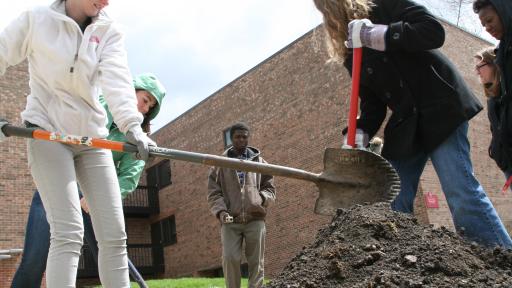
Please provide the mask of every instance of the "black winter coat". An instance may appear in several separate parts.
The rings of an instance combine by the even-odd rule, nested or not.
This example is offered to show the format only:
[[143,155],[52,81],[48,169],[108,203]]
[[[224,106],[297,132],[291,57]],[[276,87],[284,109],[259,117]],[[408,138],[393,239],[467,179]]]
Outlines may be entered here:
[[502,21],[504,33],[499,45],[496,60],[502,74],[501,81],[501,94],[496,97],[488,99],[488,115],[491,125],[492,138],[489,150],[490,155],[496,162],[499,167],[504,171],[512,169],[512,93],[508,91],[512,90],[512,6],[509,0],[491,0],[497,11]]
[[[455,131],[457,127],[477,114],[483,107],[466,84],[454,66],[445,56],[435,49],[443,46],[445,34],[442,25],[422,6],[408,0],[375,0],[370,16],[372,23],[390,25],[386,34],[386,51],[382,52],[363,47],[363,56],[360,89],[360,115],[357,126],[373,137],[384,121],[388,108],[393,112],[384,130],[384,145],[382,154],[385,158],[394,160],[408,158],[420,152],[428,153],[436,148]],[[352,55],[348,55],[344,64],[351,74]]]

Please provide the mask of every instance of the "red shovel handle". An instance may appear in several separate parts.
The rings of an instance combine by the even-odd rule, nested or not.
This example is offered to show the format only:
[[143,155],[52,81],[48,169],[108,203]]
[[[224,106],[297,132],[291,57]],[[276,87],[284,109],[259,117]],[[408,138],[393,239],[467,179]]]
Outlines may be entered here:
[[349,111],[347,139],[347,144],[354,148],[355,144],[356,125],[357,119],[358,105],[360,77],[362,57],[362,48],[354,48],[353,51],[352,81],[352,89],[351,93]]

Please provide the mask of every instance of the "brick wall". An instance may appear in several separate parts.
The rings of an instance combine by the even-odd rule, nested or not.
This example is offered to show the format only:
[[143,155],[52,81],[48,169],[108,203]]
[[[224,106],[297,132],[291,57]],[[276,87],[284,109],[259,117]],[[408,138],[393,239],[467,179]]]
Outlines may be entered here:
[[[27,166],[26,147],[25,140],[20,138],[10,138],[0,144],[1,163],[0,170],[0,250],[4,249],[23,248],[24,231],[27,217],[29,204],[32,196],[34,187],[30,173]],[[5,75],[0,77],[0,117],[5,118],[16,124],[21,124],[20,113],[24,108],[29,91],[28,84],[27,64],[26,62],[17,66],[9,68]],[[6,260],[0,260],[0,287],[8,287],[10,283],[18,262],[21,257],[16,254],[13,258]]]

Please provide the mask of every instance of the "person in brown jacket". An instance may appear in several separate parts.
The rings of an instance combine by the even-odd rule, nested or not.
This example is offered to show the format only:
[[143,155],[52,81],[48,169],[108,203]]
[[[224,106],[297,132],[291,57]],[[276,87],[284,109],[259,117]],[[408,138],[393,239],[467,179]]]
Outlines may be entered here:
[[[240,268],[242,257],[242,242],[245,241],[245,255],[247,260],[249,275],[248,287],[262,287],[264,276],[264,253],[266,229],[265,224],[265,217],[269,206],[274,203],[276,195],[273,183],[273,176],[235,170],[226,168],[212,167],[209,172],[208,185],[208,202],[211,213],[221,222],[222,259],[226,288],[239,288],[241,284],[241,273]],[[236,123],[230,129],[230,136],[233,146],[224,151],[223,156],[251,161],[266,163],[256,148],[248,146],[250,134],[249,127],[243,123]]]

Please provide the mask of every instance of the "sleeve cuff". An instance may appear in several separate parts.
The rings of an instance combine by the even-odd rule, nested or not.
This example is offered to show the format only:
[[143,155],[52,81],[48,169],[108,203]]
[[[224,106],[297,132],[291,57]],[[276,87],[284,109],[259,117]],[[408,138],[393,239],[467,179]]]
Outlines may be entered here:
[[386,48],[387,46],[388,50],[392,50],[400,46],[400,43],[402,43],[403,35],[403,21],[398,21],[400,22],[391,23],[388,27],[385,38],[386,44]]
[[128,131],[132,131],[132,133],[137,134],[139,134],[144,133],[139,123],[135,122],[134,122],[127,126],[127,128],[125,132],[124,130],[125,135]]
[[220,214],[223,212],[228,212],[225,210],[219,210],[215,215],[217,219],[220,219]]

